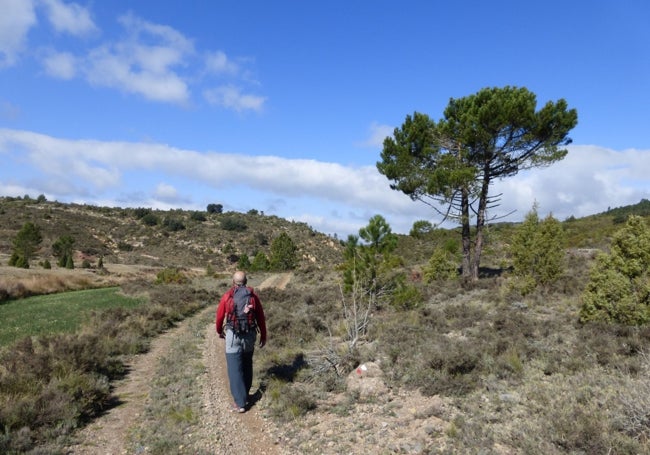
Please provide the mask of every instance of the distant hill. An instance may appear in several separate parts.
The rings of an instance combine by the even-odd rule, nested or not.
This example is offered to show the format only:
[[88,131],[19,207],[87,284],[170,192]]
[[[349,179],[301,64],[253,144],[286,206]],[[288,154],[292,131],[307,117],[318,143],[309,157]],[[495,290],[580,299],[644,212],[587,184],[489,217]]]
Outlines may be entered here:
[[[212,213],[205,211],[169,210],[165,211],[146,208],[121,208],[51,202],[43,199],[0,197],[0,263],[6,264],[12,249],[12,241],[25,222],[31,221],[40,227],[44,239],[38,254],[38,260],[48,259],[53,263],[51,245],[63,235],[71,235],[75,240],[76,260],[88,259],[93,264],[101,256],[106,264],[115,263],[146,265],[160,267],[212,267],[215,271],[231,268],[243,253],[252,259],[259,250],[269,255],[272,241],[282,232],[286,232],[298,247],[302,268],[331,269],[342,262],[343,247],[339,240],[318,232],[306,224],[260,213],[254,210],[247,213],[232,212]],[[571,218],[562,221],[567,237],[567,248],[607,248],[612,235],[631,214],[650,218],[650,200],[644,199],[637,204],[614,208],[602,213],[581,218]],[[403,257],[407,267],[414,267],[426,263],[437,245],[459,241],[458,229],[438,229],[417,237],[399,235],[397,254]],[[486,246],[481,264],[489,267],[499,267],[508,259],[506,249],[512,234],[519,223],[498,223],[489,226],[486,232]]]
[[69,235],[75,239],[76,260],[88,259],[92,265],[102,256],[105,264],[118,263],[170,267],[211,267],[215,270],[223,270],[232,266],[243,253],[252,260],[259,250],[269,255],[272,242],[281,232],[286,232],[298,247],[301,260],[300,267],[330,267],[342,260],[342,247],[338,240],[317,232],[304,223],[293,222],[274,216],[269,216],[253,211],[246,214],[235,212],[213,213],[179,210],[162,211],[145,208],[116,208],[51,202],[41,199],[0,197],[0,261],[5,264],[12,251],[12,241],[25,222],[31,221],[40,227],[43,239],[37,260],[49,259],[54,265],[51,246],[60,236]]

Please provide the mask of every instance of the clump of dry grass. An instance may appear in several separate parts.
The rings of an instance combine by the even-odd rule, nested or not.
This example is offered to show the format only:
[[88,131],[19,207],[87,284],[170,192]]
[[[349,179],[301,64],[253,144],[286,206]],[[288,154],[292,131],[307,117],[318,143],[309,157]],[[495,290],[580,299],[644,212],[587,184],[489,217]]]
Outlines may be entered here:
[[2,267],[3,274],[0,278],[0,303],[5,300],[25,298],[25,297],[77,290],[89,289],[114,285],[116,281],[107,276],[99,276],[87,270],[82,271],[58,270],[47,270],[17,269],[13,267]]

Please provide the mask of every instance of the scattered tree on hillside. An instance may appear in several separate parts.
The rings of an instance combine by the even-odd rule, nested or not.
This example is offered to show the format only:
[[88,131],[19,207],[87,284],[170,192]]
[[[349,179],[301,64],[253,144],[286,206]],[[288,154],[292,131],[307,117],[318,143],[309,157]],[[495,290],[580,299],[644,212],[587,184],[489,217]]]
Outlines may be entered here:
[[538,286],[547,286],[557,281],[564,272],[565,258],[564,234],[561,223],[550,215],[540,222],[536,204],[533,209],[527,214],[523,223],[516,229],[510,249],[513,260],[514,275],[519,278],[518,289],[525,295]]
[[[346,261],[344,272],[344,282],[346,290],[350,290],[353,286],[358,285],[366,292],[375,292],[384,285],[378,279],[379,274],[394,265],[396,259],[392,254],[397,245],[397,236],[393,234],[390,226],[381,215],[375,215],[369,221],[368,225],[359,229],[359,236],[349,235],[344,254]],[[363,244],[360,240],[366,241]]]
[[209,214],[221,214],[223,210],[223,205],[221,204],[208,204],[206,210]]
[[638,216],[631,216],[624,227],[614,234],[609,254],[602,253],[597,256],[596,261],[590,273],[590,279],[582,296],[582,304],[579,317],[582,322],[599,321],[638,325],[650,322],[650,230],[642,218]]
[[239,257],[238,262],[238,269],[246,271],[250,270],[251,264],[248,255],[244,253]]
[[265,253],[260,250],[255,256],[251,264],[250,269],[252,271],[265,271],[269,270],[270,266],[269,260]]
[[[445,217],[456,221],[461,225],[462,251],[462,273],[465,278],[477,279],[483,245],[483,231],[490,209],[499,205],[500,195],[490,195],[490,185],[497,179],[516,175],[519,171],[548,165],[565,157],[567,150],[560,148],[572,142],[567,135],[577,123],[576,109],[568,109],[566,101],[549,102],[536,112],[536,96],[525,88],[505,87],[501,88],[487,88],[467,97],[450,100],[444,112],[444,118],[436,123],[426,115],[415,112],[412,116],[408,115],[401,128],[395,128],[393,137],[385,138],[378,170],[393,182],[390,187],[429,205]],[[472,217],[476,218],[473,241],[471,226]],[[442,211],[434,206],[434,202],[447,206]]]
[[286,232],[282,232],[279,236],[274,239],[270,248],[270,268],[273,270],[291,270],[295,268],[298,262],[297,251],[297,247],[291,238]]
[[52,244],[52,254],[58,258],[57,265],[60,267],[67,267],[69,262],[72,263],[73,251],[73,246],[75,242],[74,238],[69,235],[63,235]]
[[13,241],[13,251],[9,261],[9,265],[22,268],[29,268],[29,263],[42,241],[40,229],[38,226],[31,222],[26,222],[17,234]]
[[381,215],[376,215],[369,220],[368,225],[359,229],[359,236],[350,235],[345,245],[344,255],[342,301],[348,341],[350,349],[354,348],[358,340],[365,335],[370,319],[371,311],[376,308],[381,298],[388,295],[390,290],[399,286],[399,280],[390,274],[399,263],[399,259],[392,254],[397,245],[397,237],[392,231],[391,227]]
[[425,235],[431,233],[435,229],[434,225],[430,222],[426,220],[419,220],[414,222],[410,231],[409,235],[416,238],[420,238]]

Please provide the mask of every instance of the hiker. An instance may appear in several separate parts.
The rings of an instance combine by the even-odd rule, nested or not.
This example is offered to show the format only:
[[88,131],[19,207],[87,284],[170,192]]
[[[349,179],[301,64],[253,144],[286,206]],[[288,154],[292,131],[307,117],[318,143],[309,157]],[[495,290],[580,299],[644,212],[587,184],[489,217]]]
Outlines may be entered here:
[[259,298],[251,287],[246,286],[247,280],[245,272],[241,271],[236,271],[233,276],[233,286],[221,297],[216,314],[216,330],[220,338],[225,338],[225,353],[230,389],[234,402],[231,410],[241,413],[245,412],[253,377],[253,355],[258,330],[260,334],[259,347],[263,348],[266,343],[266,328],[264,312]]

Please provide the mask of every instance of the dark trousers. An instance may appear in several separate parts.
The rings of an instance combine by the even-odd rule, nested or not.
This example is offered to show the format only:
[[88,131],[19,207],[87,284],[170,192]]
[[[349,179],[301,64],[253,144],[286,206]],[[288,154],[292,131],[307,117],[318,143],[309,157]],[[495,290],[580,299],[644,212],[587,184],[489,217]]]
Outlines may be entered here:
[[245,407],[248,395],[252,386],[253,372],[253,352],[242,352],[240,353],[226,354],[227,367],[231,393],[237,406],[241,408]]
[[250,390],[252,386],[253,372],[253,358],[256,335],[254,331],[241,336],[234,335],[231,330],[226,330],[226,361],[231,394],[237,406],[241,408],[245,407]]

